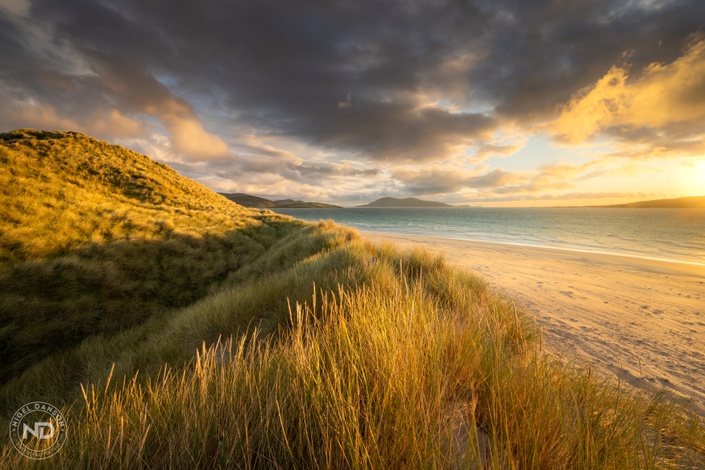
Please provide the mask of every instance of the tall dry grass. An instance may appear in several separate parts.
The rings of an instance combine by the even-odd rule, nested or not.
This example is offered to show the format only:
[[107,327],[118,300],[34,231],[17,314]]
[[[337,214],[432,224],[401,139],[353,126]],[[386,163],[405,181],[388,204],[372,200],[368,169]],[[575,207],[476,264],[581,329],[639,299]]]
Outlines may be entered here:
[[[426,251],[398,252],[391,246],[372,246],[350,230],[329,223],[307,224],[273,214],[247,211],[141,157],[79,135],[24,131],[0,136],[1,177],[8,184],[3,193],[0,278],[8,284],[0,294],[0,336],[14,356],[3,355],[3,368],[13,371],[0,387],[2,423],[25,401],[42,399],[62,407],[68,421],[68,444],[45,463],[26,460],[0,434],[0,468],[540,468],[704,468],[705,438],[701,420],[657,397],[641,395],[543,354],[539,332],[512,304],[495,295],[479,277],[453,269]],[[64,338],[23,364],[23,354],[61,330],[78,331],[76,338]]]
[[[703,464],[703,434],[696,420],[689,427],[666,418],[680,415],[663,404],[547,358],[539,348],[535,329],[507,302],[493,294],[479,278],[447,267],[441,260],[423,252],[401,253],[356,241],[310,261],[309,273],[325,276],[331,268],[327,258],[332,257],[341,288],[311,284],[307,302],[288,303],[285,316],[267,334],[256,325],[234,336],[203,345],[188,365],[167,365],[152,374],[127,376],[114,372],[110,379],[83,386],[83,398],[66,412],[70,425],[69,444],[51,461],[51,467],[194,468],[665,468]],[[6,451],[7,462],[20,465],[29,463]]]
[[16,377],[38,362],[55,354],[65,352],[96,335],[110,336],[194,302],[222,288],[290,266],[326,245],[320,238],[312,237],[311,251],[292,251],[278,258],[269,253],[291,245],[291,238],[307,239],[312,229],[290,218],[242,208],[168,168],[134,152],[75,133],[22,130],[0,135],[0,310],[0,383]]

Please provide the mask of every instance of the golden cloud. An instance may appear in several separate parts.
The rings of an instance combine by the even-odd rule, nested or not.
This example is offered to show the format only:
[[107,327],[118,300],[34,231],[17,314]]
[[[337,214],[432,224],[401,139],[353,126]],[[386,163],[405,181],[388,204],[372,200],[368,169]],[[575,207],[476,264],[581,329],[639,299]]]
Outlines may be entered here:
[[705,119],[705,38],[692,42],[681,57],[668,64],[654,63],[644,69],[640,77],[630,82],[628,69],[624,66],[614,66],[592,86],[582,90],[561,108],[560,116],[547,126],[547,130],[559,141],[571,144],[581,143],[611,127],[646,128],[660,129],[666,126],[691,124]]
[[188,158],[212,158],[221,157],[228,154],[228,146],[216,135],[208,133],[204,128],[201,122],[196,118],[186,118],[174,116],[163,116],[164,122],[171,136],[172,145],[175,150]]
[[149,112],[160,117],[170,135],[173,149],[188,159],[205,159],[221,157],[229,153],[228,146],[216,135],[210,133],[205,130],[202,123],[191,106],[179,99],[173,98],[161,104],[159,109],[149,108]]
[[102,116],[95,118],[91,126],[91,133],[101,134],[111,134],[117,137],[132,137],[139,136],[142,132],[142,125],[138,122],[124,115],[116,109],[111,109]]
[[79,128],[79,124],[75,121],[60,115],[54,107],[50,105],[37,102],[36,100],[30,98],[24,101],[15,103],[4,110],[13,117],[13,124],[23,127],[34,127],[44,129],[75,130]]

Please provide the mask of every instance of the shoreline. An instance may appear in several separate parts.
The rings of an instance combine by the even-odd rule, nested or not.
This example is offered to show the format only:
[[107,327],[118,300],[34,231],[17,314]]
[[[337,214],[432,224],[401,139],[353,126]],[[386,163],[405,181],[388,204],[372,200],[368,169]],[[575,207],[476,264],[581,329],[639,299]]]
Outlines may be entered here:
[[449,239],[497,243],[641,258],[705,266],[705,244],[696,236],[705,229],[705,212],[696,212],[693,218],[677,211],[650,209],[643,216],[625,215],[615,219],[602,211],[582,211],[567,226],[563,219],[569,215],[555,208],[541,212],[539,217],[532,216],[528,208],[504,208],[514,212],[502,215],[491,210],[487,213],[455,212],[447,218],[430,210],[408,208],[380,209],[341,208],[335,211],[309,209],[284,211],[282,213],[314,223],[327,218],[364,232],[379,232],[413,236],[428,236]]
[[374,234],[414,238],[426,238],[462,242],[505,246],[521,248],[563,251],[579,254],[602,255],[613,257],[623,257],[638,260],[652,261],[666,263],[680,264],[696,266],[705,269],[705,263],[672,258],[665,258],[644,256],[623,252],[621,253],[616,251],[612,252],[587,249],[583,249],[576,247],[567,247],[543,245],[516,242],[483,240],[479,239],[469,239],[452,237],[416,234],[410,233],[384,232],[365,230],[354,228],[361,233],[372,236]]
[[443,254],[449,264],[469,269],[483,276],[496,291],[515,304],[537,322],[542,331],[544,344],[547,349],[578,365],[591,367],[604,374],[614,376],[637,388],[652,390],[667,389],[676,399],[683,400],[692,409],[705,417],[705,352],[701,349],[705,341],[705,265],[692,263],[534,246],[440,238],[429,236],[361,231],[364,237],[374,242],[389,242],[401,247],[424,246],[433,252]]

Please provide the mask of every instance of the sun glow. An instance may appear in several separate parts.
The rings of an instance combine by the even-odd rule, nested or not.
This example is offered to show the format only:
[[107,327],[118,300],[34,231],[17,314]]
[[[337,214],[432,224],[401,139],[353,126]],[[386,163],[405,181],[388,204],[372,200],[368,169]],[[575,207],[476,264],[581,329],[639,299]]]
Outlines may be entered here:
[[[695,174],[694,174],[696,182],[705,185],[705,158],[704,158],[695,163]],[[703,193],[704,191],[705,193],[705,187],[704,189]]]

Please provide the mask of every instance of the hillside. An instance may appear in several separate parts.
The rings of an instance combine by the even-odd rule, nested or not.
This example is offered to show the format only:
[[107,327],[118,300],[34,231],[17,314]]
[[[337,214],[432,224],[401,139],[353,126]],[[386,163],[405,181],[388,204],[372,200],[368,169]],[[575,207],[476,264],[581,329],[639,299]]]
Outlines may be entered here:
[[666,199],[643,201],[617,205],[601,206],[599,207],[614,208],[705,208],[705,196],[696,196],[694,197],[687,197],[671,199]]
[[258,208],[339,208],[340,206],[331,205],[317,202],[309,202],[289,199],[273,201],[268,199],[243,193],[219,193],[224,197],[236,203],[245,207]]
[[[537,327],[473,273],[456,270],[425,250],[400,252],[391,246],[372,245],[353,231],[330,222],[306,223],[267,211],[245,209],[144,156],[77,133],[24,130],[0,135],[0,247],[0,428],[7,430],[14,412],[31,401],[45,401],[62,409],[70,433],[65,446],[45,463],[52,468],[672,468],[704,468],[705,438],[699,419],[657,397],[639,395],[544,354]],[[4,431],[0,435],[0,468],[35,468],[42,465],[19,454]],[[28,446],[47,446],[46,442],[29,437]]]
[[427,201],[414,198],[403,198],[401,199],[389,197],[384,197],[365,205],[359,206],[359,207],[382,208],[432,208],[453,207],[453,206],[443,203],[432,201]]
[[[286,218],[239,207],[205,187],[140,154],[80,134],[23,130],[0,135],[0,283],[0,383],[18,374],[46,356],[70,348],[96,334],[114,334],[170,309],[185,306],[209,294],[213,289],[248,275],[238,273],[289,233],[303,230],[303,225]],[[296,256],[286,263],[296,263]]]
[[[105,242],[129,237],[134,233],[174,231],[174,221],[186,219],[186,211],[196,211],[198,223],[185,225],[218,224],[218,217],[226,214],[236,217],[236,223],[249,224],[256,213],[234,205],[207,188],[140,154],[73,132],[68,133],[22,130],[0,135],[0,185],[2,233],[0,237],[0,260],[30,259],[60,254],[83,242]],[[136,209],[142,217],[125,213]]]

